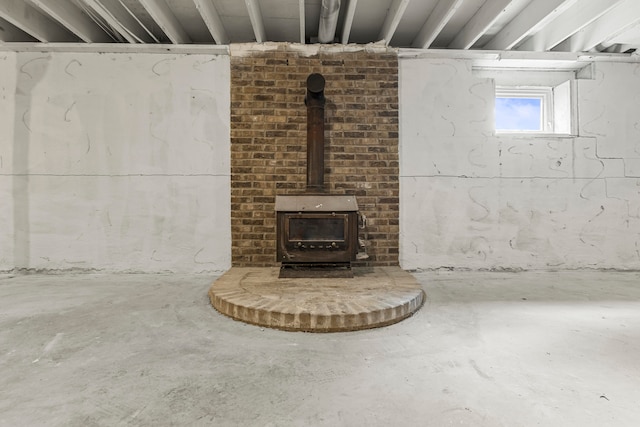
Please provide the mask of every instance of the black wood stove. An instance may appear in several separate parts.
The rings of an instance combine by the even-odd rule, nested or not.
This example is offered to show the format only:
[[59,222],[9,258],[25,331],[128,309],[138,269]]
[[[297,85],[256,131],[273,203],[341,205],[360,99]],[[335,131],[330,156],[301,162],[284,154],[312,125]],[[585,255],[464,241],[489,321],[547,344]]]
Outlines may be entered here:
[[351,277],[351,262],[355,260],[358,252],[358,206],[355,196],[347,195],[335,195],[324,193],[324,92],[325,80],[322,75],[315,73],[308,76],[305,102],[307,109],[307,188],[305,193],[297,195],[276,195],[275,209],[277,214],[277,258],[282,264],[280,277],[333,276]]
[[326,265],[339,264],[345,266],[355,259],[357,252],[357,239],[358,207],[354,196],[332,195],[291,195],[277,197],[276,202],[278,236],[277,257],[284,264],[322,264]]

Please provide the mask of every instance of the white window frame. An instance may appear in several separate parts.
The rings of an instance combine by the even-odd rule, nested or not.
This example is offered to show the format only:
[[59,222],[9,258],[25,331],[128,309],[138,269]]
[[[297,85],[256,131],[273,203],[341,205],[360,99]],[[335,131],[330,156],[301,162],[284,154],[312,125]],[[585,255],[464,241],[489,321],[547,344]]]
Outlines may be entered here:
[[496,86],[495,93],[496,98],[500,97],[515,98],[537,98],[541,99],[541,129],[536,131],[528,130],[507,130],[495,129],[496,134],[532,135],[545,136],[543,135],[566,136],[575,135],[576,124],[575,123],[575,80],[567,80],[555,86]]
[[553,128],[553,119],[554,115],[553,108],[553,90],[551,87],[539,86],[519,86],[513,87],[497,86],[495,92],[495,98],[519,98],[540,99],[541,105],[540,130],[528,130],[496,129],[496,133],[532,133],[536,134],[545,133],[554,133]]

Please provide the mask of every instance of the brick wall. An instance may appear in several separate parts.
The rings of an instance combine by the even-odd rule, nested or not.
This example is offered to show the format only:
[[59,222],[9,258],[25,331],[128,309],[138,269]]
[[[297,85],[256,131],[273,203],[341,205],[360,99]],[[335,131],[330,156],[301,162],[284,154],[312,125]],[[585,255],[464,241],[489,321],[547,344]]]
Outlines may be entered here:
[[231,188],[232,262],[234,266],[276,266],[276,217],[274,206],[276,194],[302,193],[306,187],[306,109],[304,102],[307,75],[317,72],[325,76],[325,189],[330,193],[356,195],[361,212],[367,216],[367,228],[359,231],[370,259],[357,264],[375,266],[398,265],[399,227],[398,88],[398,57],[393,51],[364,49],[357,51],[318,49],[312,51],[296,45],[277,44],[263,50],[231,49]]

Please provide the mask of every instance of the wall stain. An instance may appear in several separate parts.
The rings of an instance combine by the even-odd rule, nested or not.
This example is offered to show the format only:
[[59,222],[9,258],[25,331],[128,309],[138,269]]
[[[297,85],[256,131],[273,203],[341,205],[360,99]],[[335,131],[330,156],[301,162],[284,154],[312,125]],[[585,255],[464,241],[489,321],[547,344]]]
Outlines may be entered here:
[[476,218],[470,218],[472,221],[481,222],[488,218],[491,212],[489,208],[485,205],[481,203],[477,200],[474,197],[472,193],[475,190],[479,189],[483,189],[486,187],[473,187],[468,190],[468,196],[471,200],[473,203],[482,208],[485,212],[485,214]]
[[76,64],[81,67],[82,67],[82,63],[76,59],[73,59],[66,65],[64,69],[65,73],[74,78],[76,78],[76,75],[70,72],[69,73],[69,69],[72,65]]
[[156,71],[157,67],[161,64],[167,63],[169,61],[175,61],[178,59],[175,57],[172,58],[164,59],[156,62],[151,68],[151,70],[155,75],[160,76],[168,74],[168,71],[167,71],[163,73],[158,73],[160,72]]
[[584,244],[586,244],[598,249],[600,249],[597,245],[592,243],[588,243],[585,239],[585,236],[587,233],[586,229],[593,223],[593,221],[605,212],[605,209],[603,205],[600,206],[600,211],[595,215],[588,220],[586,224],[582,227],[580,234],[579,240]]
[[76,104],[76,101],[73,101],[71,105],[67,108],[64,114],[64,120],[65,122],[69,122],[71,121],[68,117],[68,116],[70,112]]

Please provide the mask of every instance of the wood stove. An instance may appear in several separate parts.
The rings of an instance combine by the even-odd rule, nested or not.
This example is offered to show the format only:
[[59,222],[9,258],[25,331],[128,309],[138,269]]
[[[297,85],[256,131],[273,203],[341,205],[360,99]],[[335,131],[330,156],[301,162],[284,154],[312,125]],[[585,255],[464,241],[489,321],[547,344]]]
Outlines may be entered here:
[[349,277],[351,262],[355,260],[358,252],[358,206],[355,196],[347,195],[337,195],[324,193],[324,89],[325,81],[322,75],[315,73],[308,76],[305,103],[307,110],[307,192],[299,195],[277,195],[275,206],[277,217],[277,260],[282,263],[281,277],[292,277],[282,272],[294,270],[298,271],[317,272],[325,276],[335,275],[335,271],[346,270]]
[[277,253],[278,260],[285,264],[303,264],[311,266],[328,265],[334,264],[344,266],[348,266],[355,258],[357,253],[358,213],[358,207],[355,197],[340,195],[292,195],[276,197],[277,227],[278,240]]

